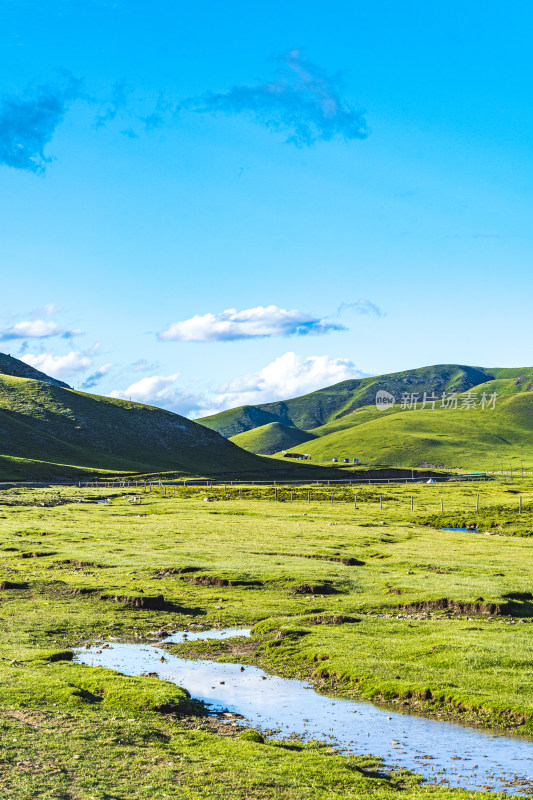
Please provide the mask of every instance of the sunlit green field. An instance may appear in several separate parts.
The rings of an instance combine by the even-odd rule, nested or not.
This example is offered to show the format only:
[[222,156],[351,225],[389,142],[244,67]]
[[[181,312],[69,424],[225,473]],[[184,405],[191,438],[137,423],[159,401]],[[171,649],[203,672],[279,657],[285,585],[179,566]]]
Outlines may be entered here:
[[[147,636],[150,631],[183,629],[193,623],[206,628],[230,625],[254,626],[253,645],[241,653],[226,642],[180,645],[175,652],[252,662],[278,674],[307,677],[329,692],[390,704],[395,708],[533,735],[533,578],[533,482],[525,481],[402,486],[265,488],[156,488],[131,500],[132,490],[65,489],[14,489],[0,493],[0,582],[0,625],[1,787],[6,797],[138,798],[169,797],[308,798],[378,796],[467,796],[466,792],[421,788],[414,778],[383,776],[372,762],[342,757],[319,747],[249,742],[212,731],[183,690],[154,678],[130,677],[71,663],[68,651],[86,641]],[[160,610],[133,607],[126,598],[150,598],[162,594],[165,602]],[[478,532],[441,531],[448,523],[478,526]],[[157,708],[171,704],[183,716],[162,714]]]

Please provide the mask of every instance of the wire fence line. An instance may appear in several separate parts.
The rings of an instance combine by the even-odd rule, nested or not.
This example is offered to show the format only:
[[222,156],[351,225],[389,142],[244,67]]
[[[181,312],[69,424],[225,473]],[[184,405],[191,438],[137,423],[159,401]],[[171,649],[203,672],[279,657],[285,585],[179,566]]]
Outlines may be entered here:
[[262,486],[266,487],[297,486],[344,486],[366,484],[426,484],[430,482],[451,482],[476,481],[481,482],[493,480],[492,476],[487,475],[465,474],[463,475],[453,475],[425,477],[406,477],[342,479],[260,481],[262,480],[244,480],[183,479],[163,480],[135,480],[89,481],[82,481],[67,485],[76,485],[80,488],[141,488],[151,486],[179,486],[202,487],[208,488],[218,486]]

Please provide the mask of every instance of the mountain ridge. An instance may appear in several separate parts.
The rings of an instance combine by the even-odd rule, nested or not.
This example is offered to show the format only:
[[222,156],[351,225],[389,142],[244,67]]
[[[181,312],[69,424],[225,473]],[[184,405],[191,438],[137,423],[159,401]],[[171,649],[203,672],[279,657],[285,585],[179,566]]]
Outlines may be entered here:
[[0,353],[0,374],[10,376],[42,381],[54,385],[70,389],[69,385],[57,379],[53,378],[29,365],[25,362],[15,358],[8,354]]
[[[533,367],[509,368],[486,368],[455,364],[443,364],[384,375],[345,381],[305,395],[277,402],[231,409],[196,421],[219,432],[253,452],[273,453],[275,437],[269,440],[269,433],[276,422],[284,427],[285,440],[290,441],[289,431],[309,436],[305,448],[315,461],[330,461],[334,458],[359,458],[370,464],[417,466],[430,465],[449,468],[489,463],[489,454],[504,458],[533,457]],[[478,416],[478,411],[461,411],[462,397],[467,391],[472,395],[498,395],[498,408],[484,412],[493,416]],[[384,411],[376,408],[377,391],[390,392],[396,399],[395,406]],[[459,411],[440,406],[443,393],[459,397]],[[438,399],[434,407],[421,408],[424,394]],[[419,400],[415,404],[401,403],[402,397],[409,399],[412,395]]]

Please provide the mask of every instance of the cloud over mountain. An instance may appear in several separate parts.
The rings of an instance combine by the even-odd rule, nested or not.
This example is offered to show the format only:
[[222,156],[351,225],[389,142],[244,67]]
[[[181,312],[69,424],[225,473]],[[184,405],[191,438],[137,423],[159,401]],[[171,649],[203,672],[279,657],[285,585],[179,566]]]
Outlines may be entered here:
[[110,393],[112,397],[160,407],[186,416],[192,413],[199,405],[200,397],[177,386],[176,382],[179,377],[179,372],[167,376],[157,375],[144,377],[133,383],[124,390],[115,390]]
[[170,324],[167,329],[158,334],[160,341],[177,341],[200,342],[229,341],[277,336],[299,336],[324,334],[333,331],[346,330],[343,326],[329,322],[297,310],[287,310],[274,305],[265,307],[261,306],[241,311],[229,309],[217,314],[208,313]]
[[51,353],[31,354],[27,353],[20,358],[31,366],[53,377],[61,380],[72,376],[89,368],[92,362],[90,356],[85,353],[77,351],[71,351],[64,355],[56,355]]
[[206,415],[234,407],[286,399],[308,393],[348,379],[365,376],[350,359],[333,358],[327,355],[303,357],[293,352],[287,352],[257,372],[235,378],[220,387],[217,393],[211,396],[208,408],[204,408],[198,416]]

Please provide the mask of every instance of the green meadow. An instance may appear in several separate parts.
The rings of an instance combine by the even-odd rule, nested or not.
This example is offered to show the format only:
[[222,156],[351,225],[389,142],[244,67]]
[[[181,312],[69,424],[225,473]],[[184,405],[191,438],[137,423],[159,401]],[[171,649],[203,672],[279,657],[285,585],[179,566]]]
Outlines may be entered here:
[[[168,646],[175,653],[256,664],[277,675],[308,678],[322,691],[416,713],[533,737],[533,593],[531,567],[533,552],[533,480],[514,481],[341,487],[155,487],[149,492],[137,489],[10,489],[0,492],[0,787],[5,797],[84,798],[354,798],[477,797],[483,794],[422,785],[415,775],[388,772],[371,756],[344,757],[324,745],[242,738],[240,726],[217,726],[180,687],[152,677],[128,677],[106,669],[83,666],[71,661],[74,647],[114,639],[155,641],[159,631],[236,626],[253,626],[252,639]],[[477,531],[443,531],[451,523],[475,527]]]

